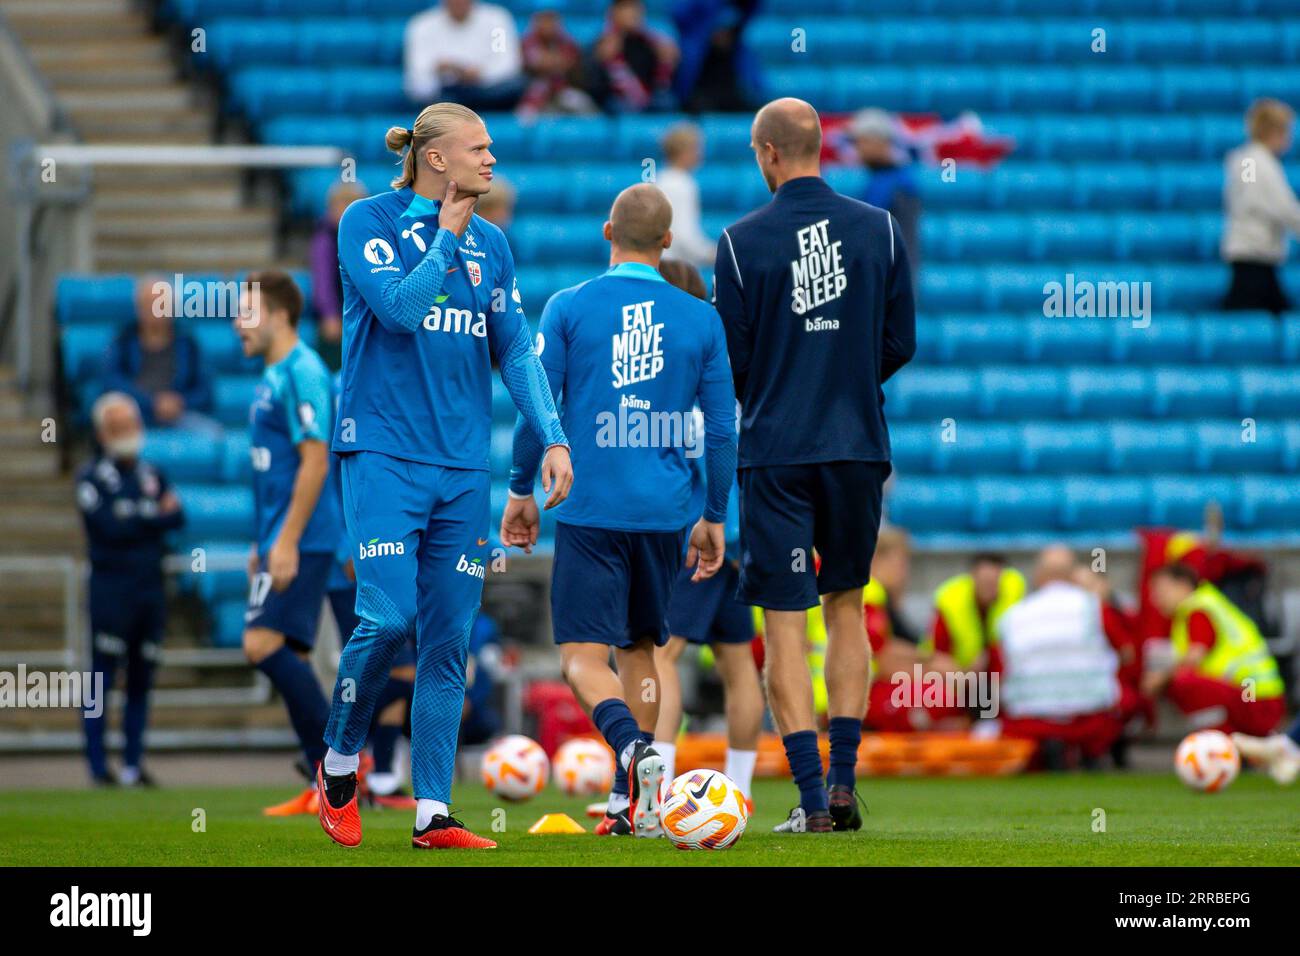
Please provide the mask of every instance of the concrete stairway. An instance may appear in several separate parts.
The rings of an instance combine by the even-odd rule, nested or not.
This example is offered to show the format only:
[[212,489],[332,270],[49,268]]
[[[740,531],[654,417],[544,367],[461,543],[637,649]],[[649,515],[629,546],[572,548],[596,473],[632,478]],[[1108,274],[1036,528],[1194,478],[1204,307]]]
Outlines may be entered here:
[[[154,33],[141,5],[129,0],[0,0],[0,7],[47,81],[81,141],[94,144],[173,145],[211,143],[216,125],[216,104],[181,79],[166,41]],[[276,256],[276,209],[248,201],[237,169],[137,168],[98,169],[94,179],[94,267],[101,272],[138,272],[232,271],[270,264]]]

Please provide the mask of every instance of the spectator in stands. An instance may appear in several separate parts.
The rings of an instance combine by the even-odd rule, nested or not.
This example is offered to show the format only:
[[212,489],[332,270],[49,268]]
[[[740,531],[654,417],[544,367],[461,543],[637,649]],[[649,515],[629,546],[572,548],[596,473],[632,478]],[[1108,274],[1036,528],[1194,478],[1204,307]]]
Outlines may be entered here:
[[[98,713],[84,717],[86,753],[95,785],[153,785],[142,765],[149,696],[167,611],[161,563],[165,552],[164,535],[183,526],[184,517],[178,497],[160,470],[140,459],[145,437],[140,408],[129,393],[117,391],[104,394],[93,405],[92,416],[99,452],[76,476],[76,495],[90,548],[89,611],[92,638],[90,671],[102,682]],[[126,670],[126,698],[123,726],[125,743],[122,771],[115,777],[108,768],[104,741],[106,696],[121,665]]]
[[593,47],[588,67],[588,88],[602,108],[610,112],[636,112],[673,109],[676,105],[669,86],[680,54],[671,39],[646,27],[643,0],[612,0],[607,15],[605,28]]
[[1232,268],[1232,282],[1223,304],[1227,310],[1265,310],[1281,314],[1292,306],[1279,281],[1278,269],[1287,257],[1287,233],[1300,233],[1300,204],[1291,188],[1279,159],[1291,148],[1295,114],[1289,106],[1274,99],[1259,99],[1250,107],[1245,121],[1250,141],[1229,152],[1225,160],[1225,223],[1220,255]]
[[658,172],[656,182],[669,201],[672,208],[673,245],[664,253],[665,259],[681,260],[696,267],[711,267],[716,257],[716,242],[705,234],[701,223],[700,194],[694,171],[703,159],[702,138],[699,128],[691,123],[682,123],[672,127],[663,138],[662,147],[666,163]]
[[523,63],[529,81],[519,105],[520,114],[527,115],[542,113],[593,113],[598,109],[590,96],[580,88],[582,76],[582,52],[580,46],[565,29],[559,11],[549,6],[535,12],[521,43]]
[[872,649],[872,680],[865,726],[879,731],[908,732],[929,727],[933,717],[924,707],[899,706],[895,690],[905,681],[910,683],[915,673],[914,667],[920,660],[917,645],[919,639],[911,625],[901,616],[900,607],[910,574],[910,541],[905,531],[896,527],[884,527],[879,532],[871,566],[871,578],[864,592],[864,609],[866,629]]
[[367,194],[365,188],[355,183],[336,183],[328,194],[326,213],[318,225],[311,242],[309,253],[313,310],[318,318],[318,338],[316,350],[331,371],[338,371],[341,365],[342,309],[342,287],[337,248],[338,224],[344,211],[351,203]]
[[920,221],[922,208],[919,184],[912,165],[894,143],[893,120],[886,111],[875,108],[860,110],[850,122],[849,131],[858,158],[869,174],[868,185],[860,198],[869,204],[888,210],[897,221],[913,267],[914,284],[919,270],[921,255],[919,239]]
[[1034,569],[1034,592],[1005,611],[996,625],[997,639],[990,648],[990,671],[1000,674],[1001,734],[1006,737],[1033,740],[1039,744],[1039,754],[1046,769],[1066,769],[1076,749],[1088,767],[1109,750],[1122,731],[1119,710],[1118,659],[1104,632],[1102,607],[1097,595],[1074,583],[1077,570],[1074,554],[1062,545],[1043,549]]
[[1190,566],[1176,562],[1159,569],[1150,579],[1151,600],[1171,619],[1172,666],[1149,669],[1143,680],[1145,693],[1154,696],[1162,692],[1199,727],[1212,727],[1224,731],[1265,737],[1275,730],[1285,715],[1284,687],[1278,666],[1256,624],[1209,582],[1202,580]]
[[718,112],[747,111],[765,99],[759,63],[755,53],[744,43],[744,30],[759,8],[759,0],[677,0],[671,11],[681,46],[681,59],[674,82],[674,90],[684,109],[690,112]]
[[508,236],[513,220],[517,198],[516,190],[504,177],[494,176],[491,191],[480,197],[475,208],[475,214],[497,226]]
[[408,24],[405,32],[404,83],[408,98],[421,107],[435,100],[454,101],[475,110],[511,110],[518,102],[526,85],[515,22],[509,11],[498,5],[470,0],[442,0],[441,5],[415,17]]
[[222,427],[209,416],[213,405],[211,376],[195,337],[177,329],[173,318],[175,299],[171,283],[147,276],[137,283],[135,293],[136,325],[125,327],[110,343],[104,362],[104,390],[123,392],[133,397],[149,426],[191,429],[210,437],[220,437]]
[[896,526],[882,528],[878,535],[876,551],[872,561],[871,577],[881,585],[883,601],[882,608],[888,619],[890,634],[912,645],[918,645],[921,637],[910,622],[905,619],[901,612],[901,607],[910,579],[910,539],[906,531]]

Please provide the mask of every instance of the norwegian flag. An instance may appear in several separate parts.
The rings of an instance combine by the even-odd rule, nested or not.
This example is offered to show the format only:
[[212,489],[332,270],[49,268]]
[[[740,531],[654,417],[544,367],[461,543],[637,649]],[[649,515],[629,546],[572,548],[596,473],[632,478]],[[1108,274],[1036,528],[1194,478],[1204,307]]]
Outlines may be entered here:
[[[938,165],[947,159],[953,159],[964,165],[968,163],[984,168],[995,165],[1014,150],[1015,142],[1009,137],[992,135],[987,132],[977,114],[966,112],[951,120],[944,120],[937,114],[890,114],[894,133],[893,140],[902,160],[910,159],[928,165]],[[833,165],[857,165],[858,161],[854,151],[849,129],[854,114],[829,114],[821,117],[823,135],[822,162]]]

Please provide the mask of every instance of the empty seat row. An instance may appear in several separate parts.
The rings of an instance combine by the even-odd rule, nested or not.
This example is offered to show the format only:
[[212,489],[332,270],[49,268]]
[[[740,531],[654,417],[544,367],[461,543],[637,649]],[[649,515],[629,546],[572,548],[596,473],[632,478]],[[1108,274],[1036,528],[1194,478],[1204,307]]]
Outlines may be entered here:
[[1292,367],[1262,367],[1186,366],[1147,368],[1103,366],[1056,367],[990,366],[975,368],[915,366],[885,384],[886,414],[891,422],[918,420],[961,423],[965,419],[1008,419],[1145,417],[1179,419],[1229,418],[1238,416],[1272,422],[1293,418],[1300,407],[1300,370]]
[[1200,527],[1207,502],[1219,502],[1229,529],[1292,534],[1300,531],[1300,479],[1293,475],[1236,477],[1172,475],[1148,477],[1084,476],[1065,478],[1027,478],[1022,475],[996,475],[976,478],[900,476],[886,502],[890,521],[915,532],[984,532],[989,534],[1124,531],[1144,525]]
[[895,423],[889,428],[893,463],[900,474],[949,473],[974,475],[1009,473],[1048,475],[1108,472],[1132,476],[1172,472],[1224,473],[1228,474],[1294,472],[1300,462],[1300,419],[1281,422],[1267,421],[1245,426],[1239,421],[1156,422],[1127,420],[1105,422],[1043,421],[1020,423],[959,422]]
[[[137,281],[144,277],[125,274],[104,274],[100,275],[65,273],[56,282],[56,316],[61,326],[66,327],[77,324],[131,321],[135,315],[135,290]],[[238,297],[238,288],[234,284],[241,281],[247,273],[183,273],[176,297],[178,307],[174,313],[178,319],[230,313],[233,318],[232,295]],[[291,269],[291,274],[304,295],[305,306],[309,315],[312,289],[309,271]],[[177,285],[175,275],[160,275],[157,279]]]

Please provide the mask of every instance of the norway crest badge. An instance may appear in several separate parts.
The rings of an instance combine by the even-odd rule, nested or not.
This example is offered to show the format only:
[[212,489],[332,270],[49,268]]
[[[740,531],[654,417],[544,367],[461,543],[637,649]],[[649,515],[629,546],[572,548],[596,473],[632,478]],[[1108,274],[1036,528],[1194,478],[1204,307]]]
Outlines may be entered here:
[[481,271],[480,264],[476,261],[472,260],[466,263],[467,271],[472,284],[475,288],[481,284]]

